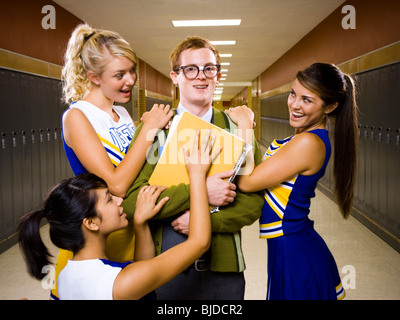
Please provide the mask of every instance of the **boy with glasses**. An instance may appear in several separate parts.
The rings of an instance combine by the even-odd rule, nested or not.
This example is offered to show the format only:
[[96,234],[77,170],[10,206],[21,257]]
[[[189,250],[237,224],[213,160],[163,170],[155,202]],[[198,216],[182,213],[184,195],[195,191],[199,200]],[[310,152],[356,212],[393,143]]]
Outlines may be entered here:
[[[239,300],[244,298],[245,281],[243,273],[245,266],[241,245],[241,228],[250,225],[260,217],[263,204],[263,198],[262,193],[243,193],[237,190],[235,185],[224,180],[233,174],[233,170],[207,177],[207,189],[209,204],[213,206],[220,206],[220,211],[211,214],[212,233],[212,240],[210,250],[190,267],[174,279],[157,290],[159,299],[184,300]],[[208,40],[198,37],[189,37],[183,41],[171,52],[170,59],[172,71],[170,75],[174,84],[179,87],[180,95],[180,104],[174,113],[179,114],[186,111],[224,129],[233,129],[233,124],[225,113],[212,107],[213,95],[215,89],[221,76],[220,69],[220,57],[218,51]],[[160,196],[160,200],[168,195],[170,200],[153,220],[153,233],[157,255],[182,242],[187,238],[189,214],[189,186],[182,184],[167,188]],[[124,211],[132,217],[139,189],[147,184],[156,164],[146,162],[141,172],[129,191],[124,202]],[[261,154],[256,141],[253,140],[255,164],[259,164],[261,160]],[[140,130],[140,126],[136,131],[135,136]]]

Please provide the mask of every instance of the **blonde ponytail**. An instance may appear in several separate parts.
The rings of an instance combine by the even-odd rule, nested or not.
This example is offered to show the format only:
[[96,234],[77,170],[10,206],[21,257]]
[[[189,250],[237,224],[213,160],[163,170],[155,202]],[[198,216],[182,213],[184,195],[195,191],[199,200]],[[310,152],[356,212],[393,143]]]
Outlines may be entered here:
[[82,99],[87,94],[90,89],[92,84],[86,73],[90,70],[99,75],[103,74],[104,69],[108,62],[107,56],[122,56],[127,58],[133,62],[136,67],[137,60],[134,52],[128,43],[117,33],[111,31],[95,29],[86,24],[80,24],[73,32],[69,41],[65,56],[65,63],[62,71],[63,93],[63,99],[67,104]]

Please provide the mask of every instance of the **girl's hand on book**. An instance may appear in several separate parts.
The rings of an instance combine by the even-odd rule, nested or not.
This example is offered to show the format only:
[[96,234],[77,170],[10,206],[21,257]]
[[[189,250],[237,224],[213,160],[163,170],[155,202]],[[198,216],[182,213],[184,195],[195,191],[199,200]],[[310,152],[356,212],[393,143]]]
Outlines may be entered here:
[[143,224],[158,213],[162,207],[169,199],[169,197],[166,197],[160,200],[157,205],[156,202],[162,191],[163,191],[168,187],[162,186],[156,186],[145,186],[140,189],[137,199],[135,212],[134,217],[134,223],[139,225]]
[[205,176],[209,169],[213,160],[218,156],[222,149],[221,147],[213,153],[212,152],[213,147],[215,142],[215,135],[211,135],[211,130],[208,130],[201,144],[199,144],[200,131],[197,129],[193,144],[193,149],[191,155],[185,145],[182,147],[184,152],[185,164],[190,176],[197,173]]

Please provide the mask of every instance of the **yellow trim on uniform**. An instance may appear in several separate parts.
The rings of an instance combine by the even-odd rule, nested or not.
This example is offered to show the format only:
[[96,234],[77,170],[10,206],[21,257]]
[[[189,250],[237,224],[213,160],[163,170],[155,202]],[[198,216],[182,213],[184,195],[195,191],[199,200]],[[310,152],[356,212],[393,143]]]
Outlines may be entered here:
[[274,222],[266,224],[260,224],[260,228],[266,228],[274,226],[281,225],[282,223],[282,221],[278,221]]
[[121,150],[117,147],[108,141],[103,138],[98,134],[97,134],[102,142],[104,143],[115,151],[122,155],[123,157],[126,155],[123,151],[122,153]]
[[335,288],[337,293],[339,290],[339,289],[343,288],[342,289],[342,294],[341,292],[340,296],[337,296],[337,300],[341,300],[345,298],[346,294],[344,289],[342,285],[342,283],[341,283]]
[[262,239],[267,239],[276,238],[284,235],[282,230],[281,232],[280,232],[276,234],[264,235],[260,235],[259,238]]

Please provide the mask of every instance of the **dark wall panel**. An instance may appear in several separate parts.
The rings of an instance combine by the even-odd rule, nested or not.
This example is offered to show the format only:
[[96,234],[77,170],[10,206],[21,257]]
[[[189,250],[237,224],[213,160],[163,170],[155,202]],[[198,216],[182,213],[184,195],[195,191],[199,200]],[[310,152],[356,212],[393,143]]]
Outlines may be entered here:
[[0,251],[8,246],[4,242],[15,234],[18,220],[24,213],[40,207],[43,198],[51,187],[58,183],[62,179],[73,175],[65,156],[61,138],[61,116],[66,107],[61,102],[61,89],[59,80],[46,78],[9,70],[0,69],[0,133],[1,137],[0,162]]

